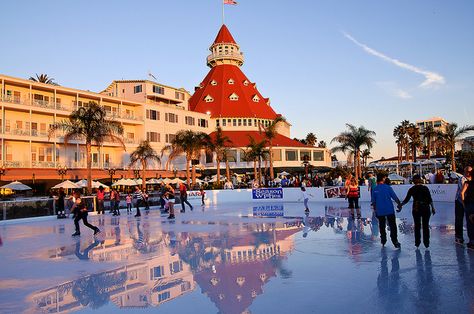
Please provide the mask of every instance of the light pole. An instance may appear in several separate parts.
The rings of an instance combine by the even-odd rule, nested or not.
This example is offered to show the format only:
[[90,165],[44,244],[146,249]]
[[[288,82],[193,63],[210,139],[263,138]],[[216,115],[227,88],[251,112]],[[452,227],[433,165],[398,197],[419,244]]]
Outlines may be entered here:
[[304,167],[305,171],[305,179],[308,179],[308,168],[310,163],[309,162],[309,157],[310,156],[306,155],[303,157],[303,161],[302,163]]
[[116,169],[112,168],[107,169],[108,172],[110,177],[111,183],[112,185],[113,181],[113,176],[115,175],[116,171]]
[[176,167],[174,169],[173,167],[173,172],[175,179],[177,176],[178,171]]
[[64,181],[64,175],[68,174],[67,173],[67,166],[58,166],[57,173],[58,171],[58,173],[61,177],[61,181]]
[[135,178],[139,178],[140,172],[140,170],[139,169],[135,169],[134,172],[134,174]]

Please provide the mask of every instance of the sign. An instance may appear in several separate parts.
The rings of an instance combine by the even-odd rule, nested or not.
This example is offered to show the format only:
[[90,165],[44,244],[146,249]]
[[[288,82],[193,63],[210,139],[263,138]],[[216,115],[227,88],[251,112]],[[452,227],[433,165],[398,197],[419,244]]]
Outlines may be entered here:
[[[188,200],[192,200],[197,199],[201,200],[202,196],[201,192],[198,190],[195,190],[191,191],[187,191],[187,196]],[[204,190],[203,192],[204,196],[206,193]]]
[[346,188],[343,186],[336,186],[334,187],[324,187],[324,198],[345,198],[346,196]]
[[268,217],[283,217],[284,215],[284,209],[283,205],[263,205],[261,206],[254,206],[253,209],[253,216]]
[[252,198],[255,199],[283,199],[283,189],[281,188],[262,188],[258,189],[253,189],[252,192]]

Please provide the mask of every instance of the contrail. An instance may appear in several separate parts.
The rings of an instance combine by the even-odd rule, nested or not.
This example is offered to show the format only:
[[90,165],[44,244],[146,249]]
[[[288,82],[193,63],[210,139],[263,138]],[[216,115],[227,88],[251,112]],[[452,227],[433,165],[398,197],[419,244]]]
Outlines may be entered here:
[[441,85],[445,84],[445,78],[441,75],[437,73],[421,69],[415,66],[405,63],[393,58],[387,56],[382,53],[377,51],[358,41],[348,33],[342,32],[344,36],[360,47],[365,51],[370,54],[395,65],[399,67],[413,72],[419,74],[423,75],[426,79],[420,85],[420,87],[428,88],[436,85],[437,84]]

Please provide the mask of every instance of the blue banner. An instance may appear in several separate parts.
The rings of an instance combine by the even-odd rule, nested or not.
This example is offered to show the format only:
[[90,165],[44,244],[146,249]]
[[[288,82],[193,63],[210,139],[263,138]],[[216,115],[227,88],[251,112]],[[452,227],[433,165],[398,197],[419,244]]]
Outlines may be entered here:
[[252,195],[253,199],[282,199],[283,197],[283,189],[281,188],[261,188],[259,189],[253,189],[252,191]]
[[284,215],[284,209],[283,205],[263,205],[261,206],[254,206],[253,209],[253,216],[268,217],[283,217]]

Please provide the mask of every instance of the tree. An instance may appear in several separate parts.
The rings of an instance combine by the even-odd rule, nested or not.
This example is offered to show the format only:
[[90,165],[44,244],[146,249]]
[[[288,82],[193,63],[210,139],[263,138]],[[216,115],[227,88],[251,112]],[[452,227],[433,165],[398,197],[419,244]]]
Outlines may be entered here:
[[315,146],[317,142],[317,138],[315,134],[311,132],[309,133],[308,133],[305,139],[305,140],[307,144],[307,145],[311,146]]
[[354,165],[356,178],[360,178],[361,174],[360,159],[361,151],[361,147],[365,146],[370,150],[375,142],[374,136],[377,134],[373,131],[369,130],[362,126],[356,127],[350,124],[346,124],[348,130],[341,133],[332,139],[330,143],[337,142],[340,144],[332,149],[332,152],[352,153],[354,157]]
[[91,150],[93,144],[100,146],[106,141],[117,142],[126,150],[122,139],[123,131],[123,127],[119,122],[106,118],[106,113],[105,109],[94,102],[89,102],[88,107],[81,107],[71,113],[68,120],[65,120],[52,124],[49,129],[49,137],[53,136],[55,132],[59,130],[64,132],[64,144],[67,145],[71,139],[85,140],[86,151],[87,171],[87,189],[90,194],[92,183],[92,155]]
[[146,172],[148,161],[155,161],[160,162],[161,160],[157,153],[150,145],[149,141],[142,141],[139,145],[130,155],[130,165],[132,166],[140,163],[142,167],[142,189],[146,189]]
[[318,143],[318,147],[325,148],[327,147],[327,143],[323,140],[322,140]]
[[[262,182],[262,178],[261,163],[266,160],[271,155],[269,149],[266,148],[266,140],[263,140],[257,143],[253,137],[249,136],[249,144],[247,145],[247,149],[245,153],[245,159],[248,161],[253,161],[254,165],[254,176],[256,180],[260,183]],[[257,163],[258,165],[258,176],[257,173]]]
[[423,141],[427,142],[426,143],[427,149],[427,158],[430,159],[431,157],[432,143],[433,143],[432,139],[433,139],[436,137],[437,133],[435,129],[434,129],[432,125],[427,125],[424,130],[423,135]]
[[220,186],[220,165],[221,161],[226,161],[226,168],[227,180],[230,180],[229,174],[230,172],[228,158],[227,159],[228,151],[228,146],[233,143],[228,137],[223,135],[222,127],[217,127],[217,128],[214,134],[216,135],[212,138],[209,138],[209,142],[207,144],[207,150],[212,153],[216,153],[216,159],[217,181],[217,185]]
[[46,74],[39,74],[41,75],[36,74],[36,77],[30,77],[29,80],[36,82],[48,84],[58,86],[59,84],[58,85],[55,81],[54,83],[54,78],[48,77],[48,75]]
[[402,125],[401,124],[397,126],[396,126],[393,131],[393,136],[395,137],[397,146],[397,158],[399,164],[402,161],[403,155],[403,150],[405,146],[406,138],[406,131]]
[[458,125],[455,123],[450,123],[446,128],[446,132],[438,132],[439,137],[443,140],[447,147],[450,154],[451,164],[451,168],[455,173],[456,169],[455,150],[456,143],[463,141],[461,137],[474,130],[474,125],[466,125],[462,127],[458,128]]
[[412,123],[411,122],[407,128],[407,133],[409,144],[409,146],[411,150],[413,158],[413,162],[416,162],[416,157],[417,149],[423,146],[422,145],[421,137],[419,129],[415,124]]
[[273,140],[278,134],[277,130],[277,126],[281,121],[282,123],[286,122],[286,120],[283,116],[278,116],[272,121],[271,121],[267,127],[261,126],[261,132],[263,132],[265,138],[268,144],[269,148],[270,156],[269,154],[270,174],[270,179],[272,180],[274,179],[273,158],[272,153],[273,155]]
[[367,167],[368,161],[368,159],[372,159],[371,153],[369,149],[364,149],[361,153],[362,163],[363,161],[363,167]]
[[[168,163],[180,155],[185,153],[186,163],[186,170],[187,184],[190,185],[190,164],[192,160],[199,157],[201,150],[206,148],[206,144],[210,142],[209,135],[203,132],[196,132],[189,130],[182,130],[177,132],[174,139],[172,139],[170,145],[165,146],[162,150],[162,153],[169,152],[169,158]],[[192,172],[193,186],[195,183],[195,165],[192,165]]]

